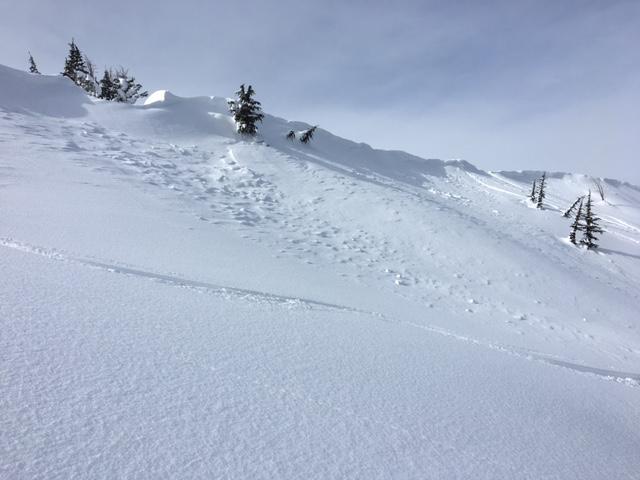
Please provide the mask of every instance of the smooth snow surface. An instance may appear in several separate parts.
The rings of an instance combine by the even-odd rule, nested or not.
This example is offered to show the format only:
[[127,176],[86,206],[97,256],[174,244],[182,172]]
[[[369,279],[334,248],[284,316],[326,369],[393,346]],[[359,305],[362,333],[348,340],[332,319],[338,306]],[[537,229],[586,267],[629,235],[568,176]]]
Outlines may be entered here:
[[310,126],[267,116],[252,142],[237,136],[223,97],[182,98],[162,90],[137,107],[92,101],[64,78],[31,75],[0,66],[0,479],[216,478],[609,479],[639,478],[640,464],[640,188],[608,179],[605,202],[595,196],[594,208],[607,230],[596,253],[568,245],[569,221],[560,214],[594,182],[580,174],[549,174],[546,209],[537,211],[528,200],[530,182],[542,172],[485,172],[464,161],[424,160],[402,152],[379,151],[318,129],[310,145],[284,139],[287,132]]

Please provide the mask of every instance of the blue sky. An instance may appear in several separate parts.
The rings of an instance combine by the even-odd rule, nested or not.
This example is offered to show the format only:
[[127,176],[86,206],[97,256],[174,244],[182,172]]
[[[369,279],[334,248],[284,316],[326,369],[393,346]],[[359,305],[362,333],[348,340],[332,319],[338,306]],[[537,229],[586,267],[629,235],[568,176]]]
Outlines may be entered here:
[[0,5],[0,63],[26,69],[26,51],[30,49],[43,72],[60,73],[70,36],[97,65],[125,65],[150,90],[166,88],[179,95],[230,95],[240,83],[252,83],[267,112],[320,125],[335,133],[376,147],[405,150],[425,157],[464,158],[485,169],[541,169],[582,172],[640,183],[640,1],[631,1],[375,1],[247,1],[243,2],[191,0],[177,2],[141,1],[3,0]]

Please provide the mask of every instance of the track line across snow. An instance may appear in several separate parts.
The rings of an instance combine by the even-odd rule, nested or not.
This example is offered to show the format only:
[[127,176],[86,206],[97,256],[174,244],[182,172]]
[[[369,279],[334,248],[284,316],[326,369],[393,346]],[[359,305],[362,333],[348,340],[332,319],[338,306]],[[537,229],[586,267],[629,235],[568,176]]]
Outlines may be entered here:
[[[71,256],[56,250],[28,244],[8,238],[0,238],[0,246],[56,260],[99,269],[104,271],[153,280],[175,286],[204,290],[219,295],[229,295],[250,300],[264,300],[289,306],[304,306],[369,315],[390,323],[390,318],[381,313],[300,297],[280,295],[262,291],[226,286],[164,274],[108,263]],[[541,353],[512,346],[502,345],[465,336],[443,328],[427,324],[420,324],[402,320],[393,322],[468,343],[498,351],[514,356],[570,370],[577,373],[592,375],[634,387],[640,387],[640,373],[625,372],[581,365]]]
[[627,385],[633,387],[640,387],[640,373],[625,372],[583,365],[550,356],[543,353],[511,346],[480,340],[470,337],[458,334],[449,330],[431,325],[427,325],[410,322],[401,322],[407,325],[461,341],[480,346],[529,360],[537,361],[545,364],[563,368],[578,373],[592,375]]
[[114,273],[149,279],[176,286],[203,290],[220,295],[231,295],[247,299],[259,299],[291,306],[309,306],[381,317],[380,313],[357,309],[353,307],[325,302],[302,297],[288,296],[255,290],[221,285],[164,274],[108,263],[67,255],[58,251],[37,246],[27,244],[6,238],[0,238],[0,246],[56,260],[95,268]]

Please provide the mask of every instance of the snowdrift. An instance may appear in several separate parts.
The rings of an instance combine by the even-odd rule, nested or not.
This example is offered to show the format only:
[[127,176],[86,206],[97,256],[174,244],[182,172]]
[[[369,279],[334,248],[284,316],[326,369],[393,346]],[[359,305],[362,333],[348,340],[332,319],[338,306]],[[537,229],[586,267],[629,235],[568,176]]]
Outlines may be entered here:
[[41,114],[49,116],[67,118],[87,116],[87,106],[92,103],[82,90],[65,77],[59,76],[35,75],[0,65],[0,104],[0,108],[6,111],[30,114]]

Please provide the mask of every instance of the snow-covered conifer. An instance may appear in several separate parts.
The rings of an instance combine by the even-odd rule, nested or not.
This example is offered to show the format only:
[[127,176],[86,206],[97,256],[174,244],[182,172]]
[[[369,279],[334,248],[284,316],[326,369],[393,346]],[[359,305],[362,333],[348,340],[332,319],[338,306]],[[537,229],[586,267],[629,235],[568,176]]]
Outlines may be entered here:
[[40,74],[34,59],[31,53],[29,51],[29,69],[30,73],[35,74]]
[[534,179],[533,184],[532,182],[532,187],[529,198],[532,203],[534,203],[536,202],[537,184],[537,179]]
[[83,56],[73,38],[70,44],[69,42],[69,52],[65,62],[64,70],[61,74],[69,78],[78,85],[80,86],[86,72],[86,67]]
[[542,209],[543,207],[543,202],[546,196],[545,192],[546,184],[546,173],[545,171],[540,179],[540,180],[537,197],[537,201],[536,205],[538,209]]
[[117,85],[112,78],[112,71],[105,69],[102,79],[100,81],[100,94],[99,98],[107,100],[114,100],[116,96],[117,92]]
[[569,237],[570,242],[575,245],[577,244],[576,235],[578,231],[582,231],[584,227],[583,226],[582,220],[583,198],[585,197],[581,197],[577,200],[579,200],[579,204],[577,212],[574,221],[571,226]]
[[568,210],[565,211],[563,215],[566,218],[570,218],[572,214],[573,213],[580,202],[584,197],[585,196],[579,196],[575,201]]
[[247,88],[242,84],[236,94],[238,100],[230,100],[228,103],[230,111],[233,115],[236,125],[237,132],[242,134],[255,135],[257,131],[256,123],[263,120],[264,116],[262,112],[260,102],[252,98],[255,93],[251,85]]
[[88,93],[93,96],[100,97],[100,92],[101,86],[97,79],[96,71],[95,66],[91,60],[85,55],[83,58],[85,66],[85,73],[81,75],[80,82],[80,86]]
[[293,141],[296,137],[294,130],[290,130],[286,136],[287,139]]
[[309,129],[304,131],[301,136],[300,141],[305,144],[306,144],[312,139],[316,129],[317,129],[317,126],[314,126]]
[[580,243],[590,249],[594,249],[598,247],[597,241],[598,239],[597,234],[600,234],[604,232],[598,222],[601,220],[592,212],[591,192],[589,191],[585,208],[584,220],[583,237]]
[[133,104],[139,99],[149,96],[147,91],[141,91],[142,85],[136,82],[135,77],[129,75],[128,70],[120,67],[111,75],[111,79],[115,87],[115,92],[113,100],[120,102]]

